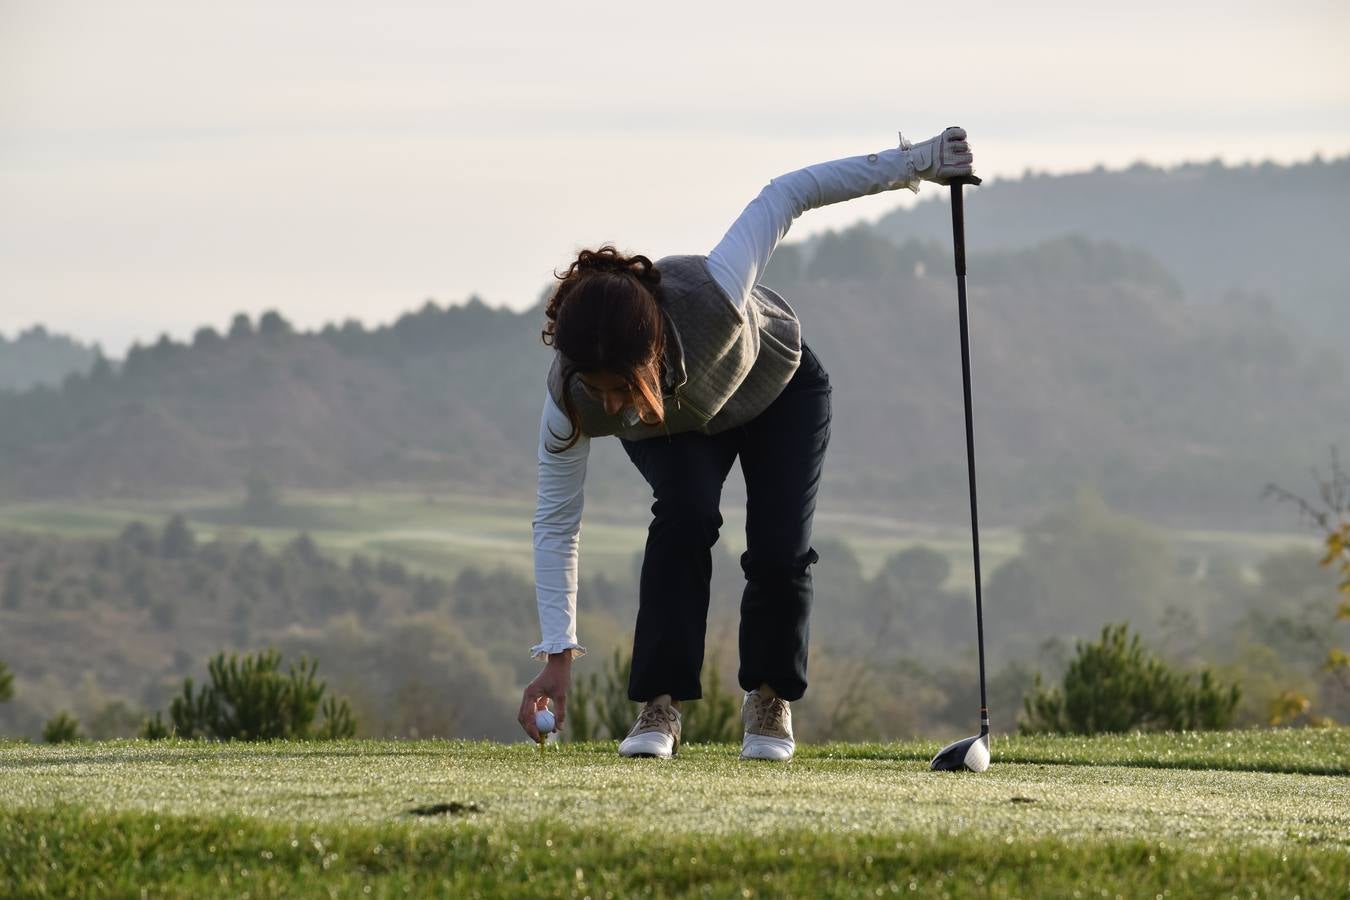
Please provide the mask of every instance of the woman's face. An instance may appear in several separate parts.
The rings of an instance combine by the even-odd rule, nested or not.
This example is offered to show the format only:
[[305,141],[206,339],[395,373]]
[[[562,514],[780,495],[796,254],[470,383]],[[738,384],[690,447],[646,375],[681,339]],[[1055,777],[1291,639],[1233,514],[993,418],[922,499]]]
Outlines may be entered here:
[[622,377],[611,373],[601,372],[578,373],[578,379],[591,397],[602,403],[607,414],[614,416],[633,403],[632,392],[626,380]]

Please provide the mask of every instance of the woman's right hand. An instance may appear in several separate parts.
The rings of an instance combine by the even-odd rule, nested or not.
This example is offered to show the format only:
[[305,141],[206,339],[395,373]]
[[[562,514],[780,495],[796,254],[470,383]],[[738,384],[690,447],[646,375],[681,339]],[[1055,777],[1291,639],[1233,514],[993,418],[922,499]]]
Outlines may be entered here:
[[548,701],[552,700],[556,724],[554,729],[561,732],[566,716],[566,701],[571,681],[572,652],[568,650],[558,654],[550,654],[544,668],[525,688],[518,720],[526,734],[537,743],[544,741],[536,726],[535,715],[537,711],[546,708]]

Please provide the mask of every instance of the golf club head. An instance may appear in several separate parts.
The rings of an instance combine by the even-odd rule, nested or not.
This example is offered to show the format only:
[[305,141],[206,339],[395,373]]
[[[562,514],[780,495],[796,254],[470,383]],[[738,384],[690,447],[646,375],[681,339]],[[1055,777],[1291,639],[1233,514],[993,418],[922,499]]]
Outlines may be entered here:
[[934,771],[958,771],[964,769],[977,773],[985,771],[990,763],[989,739],[987,734],[981,734],[952,743],[940,750],[933,759],[929,768]]

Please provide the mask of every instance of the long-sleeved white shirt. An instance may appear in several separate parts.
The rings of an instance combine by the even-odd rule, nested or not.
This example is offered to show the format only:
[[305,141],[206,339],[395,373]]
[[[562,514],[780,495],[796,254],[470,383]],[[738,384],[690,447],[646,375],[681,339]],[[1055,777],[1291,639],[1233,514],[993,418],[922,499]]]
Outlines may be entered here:
[[[918,181],[908,149],[895,149],[818,164],[774,178],[747,207],[708,255],[708,266],[715,282],[738,309],[744,310],[749,294],[794,219],[807,210],[904,186],[917,191]],[[579,543],[585,478],[590,438],[582,434],[574,446],[558,454],[548,450],[557,443],[553,435],[570,435],[572,428],[565,414],[545,390],[538,449],[538,497],[533,533],[536,591],[542,638],[530,651],[536,658],[570,650],[576,657],[586,652],[578,642],[576,622]],[[635,423],[637,414],[630,408],[625,412]]]

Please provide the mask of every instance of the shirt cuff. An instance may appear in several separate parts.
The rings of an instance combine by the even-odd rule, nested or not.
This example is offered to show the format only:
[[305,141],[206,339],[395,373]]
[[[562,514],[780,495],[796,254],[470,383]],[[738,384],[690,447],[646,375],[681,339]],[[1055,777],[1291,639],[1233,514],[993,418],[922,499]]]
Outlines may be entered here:
[[546,660],[550,654],[559,653],[570,650],[573,659],[583,656],[587,653],[585,648],[573,642],[561,641],[555,641],[538,644],[531,648],[530,653],[533,659]]
[[898,133],[899,143],[899,148],[902,152],[905,165],[905,175],[903,181],[896,183],[893,187],[902,187],[907,188],[915,194],[919,193],[919,186],[922,180],[918,174],[913,151],[913,144],[904,137],[903,133]]

